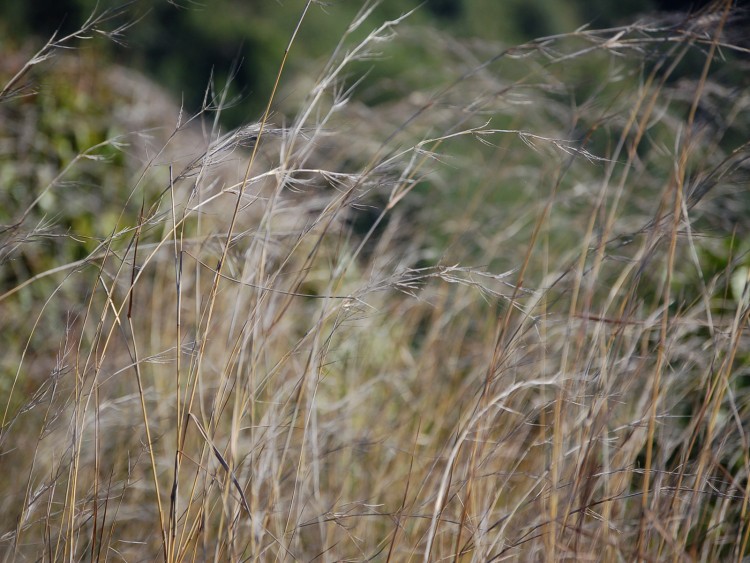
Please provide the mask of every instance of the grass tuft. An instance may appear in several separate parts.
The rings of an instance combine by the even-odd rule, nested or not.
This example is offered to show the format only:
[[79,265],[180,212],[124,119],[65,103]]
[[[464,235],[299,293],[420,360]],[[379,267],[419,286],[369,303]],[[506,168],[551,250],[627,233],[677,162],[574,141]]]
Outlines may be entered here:
[[[409,15],[377,23],[368,2],[315,78],[282,73],[259,121],[225,132],[219,120],[229,94],[208,87],[203,110],[190,117],[155,86],[130,70],[102,65],[91,52],[62,53],[98,32],[117,41],[130,24],[125,10],[94,15],[72,36],[52,39],[21,66],[1,62],[0,112],[6,161],[0,180],[0,333],[6,349],[0,362],[0,472],[0,547],[6,560],[385,560],[389,561],[606,560],[742,561],[748,553],[748,408],[748,213],[749,97],[746,90],[747,49],[733,41],[737,10],[726,0],[680,19],[651,17],[613,29],[582,29],[513,46],[456,39],[410,24]],[[388,58],[392,45],[441,64],[375,80],[362,80],[363,68]],[[284,55],[295,58],[295,30]]]

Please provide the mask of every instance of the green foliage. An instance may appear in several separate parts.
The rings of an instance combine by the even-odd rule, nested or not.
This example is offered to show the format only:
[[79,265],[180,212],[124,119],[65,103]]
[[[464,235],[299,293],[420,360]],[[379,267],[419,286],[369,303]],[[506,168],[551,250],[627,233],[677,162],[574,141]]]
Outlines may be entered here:
[[[199,111],[209,88],[208,105],[218,103],[219,92],[228,86],[228,97],[233,103],[222,111],[224,122],[232,128],[257,117],[263,110],[285,48],[305,4],[302,0],[287,1],[280,6],[275,2],[243,2],[224,0],[170,2],[137,0],[131,9],[139,23],[129,31],[125,46],[105,45],[101,48],[114,59],[141,68],[185,102],[188,111]],[[645,0],[639,4],[616,2],[594,3],[573,0],[551,3],[543,0],[498,2],[494,0],[432,0],[410,18],[410,25],[433,25],[460,36],[502,41],[507,46],[521,43],[535,37],[563,33],[593,20],[600,27],[617,23],[619,18],[647,10],[650,6]],[[20,38],[33,33],[43,40],[56,31],[63,34],[71,31],[95,9],[103,9],[95,0],[62,0],[53,2],[6,2],[0,9],[0,22],[6,22],[6,32]],[[289,73],[309,73],[311,63],[327,57],[362,6],[359,2],[314,3],[311,8],[293,49],[304,56],[290,58]],[[383,46],[383,60],[365,65],[372,73],[365,81],[363,99],[372,104],[385,101],[384,94],[372,92],[384,77],[408,73],[412,81],[438,79],[429,70],[437,68],[434,53],[412,48],[401,42]],[[420,2],[388,0],[374,5],[371,21],[393,20],[418,6]],[[416,68],[424,69],[423,77],[412,71]],[[415,86],[407,83],[400,86],[404,91]],[[354,68],[354,74],[360,76],[361,68]],[[353,40],[363,39],[355,33]]]

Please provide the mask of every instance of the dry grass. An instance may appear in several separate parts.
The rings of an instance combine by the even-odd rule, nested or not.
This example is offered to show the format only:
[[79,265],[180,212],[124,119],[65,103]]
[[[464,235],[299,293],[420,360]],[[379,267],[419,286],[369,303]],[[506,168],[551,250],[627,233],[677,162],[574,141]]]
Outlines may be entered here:
[[[373,31],[357,44],[347,34],[318,77],[280,81],[293,118],[268,110],[259,122],[224,135],[208,109],[191,120],[179,114],[173,134],[117,138],[129,166],[140,163],[126,185],[91,197],[104,220],[85,233],[57,229],[43,206],[44,194],[65,192],[67,175],[99,149],[86,152],[18,207],[1,233],[3,337],[10,344],[2,364],[1,548],[7,560],[331,561],[742,560],[748,552],[748,314],[746,193],[750,97],[738,74],[748,53],[729,43],[730,2],[721,3],[679,22],[644,21],[619,29],[576,32],[510,48],[462,43],[398,22],[356,21],[349,32]],[[410,69],[425,87],[370,108],[350,98],[351,68],[395,40],[442,60],[442,71]],[[6,108],[18,103],[18,78],[2,91]],[[106,172],[112,161],[93,161]]]

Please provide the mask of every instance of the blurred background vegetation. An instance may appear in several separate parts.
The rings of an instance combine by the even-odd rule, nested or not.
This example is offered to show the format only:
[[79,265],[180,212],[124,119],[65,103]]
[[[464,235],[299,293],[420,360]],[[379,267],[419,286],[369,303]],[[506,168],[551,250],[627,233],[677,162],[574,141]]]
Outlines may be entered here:
[[[266,1],[211,0],[161,0],[157,2],[135,0],[130,9],[140,20],[128,33],[124,44],[118,45],[103,41],[97,43],[97,50],[110,59],[145,72],[184,101],[186,110],[193,112],[200,108],[210,80],[220,90],[232,76],[229,93],[236,103],[223,113],[224,124],[234,126],[256,119],[264,107],[283,51],[304,5],[304,0]],[[706,2],[666,0],[605,0],[597,2],[582,0],[455,0],[387,0],[375,6],[374,21],[393,19],[418,6],[423,6],[410,17],[409,24],[434,26],[455,36],[497,41],[511,46],[538,37],[567,32],[584,25],[602,28],[630,21],[639,15],[665,10],[698,8]],[[13,44],[46,39],[54,33],[63,35],[76,29],[92,12],[120,4],[90,0],[57,0],[26,2],[5,2],[0,5],[0,40]],[[360,0],[333,0],[314,4],[301,29],[291,61],[291,72],[302,70],[314,60],[327,58],[343,33],[363,4]],[[399,74],[406,68],[434,64],[420,55],[400,49],[378,63],[360,91],[367,97],[367,84],[374,84],[387,73]],[[378,96],[370,96],[369,103],[379,102]]]
[[[77,63],[60,57],[26,78],[35,94],[0,105],[0,140],[7,149],[0,175],[0,224],[8,225],[34,201],[34,191],[27,187],[51,185],[62,172],[67,183],[65,197],[50,189],[27,218],[30,232],[54,232],[56,237],[33,237],[24,244],[23,260],[10,260],[0,253],[0,264],[6,265],[2,286],[11,287],[60,261],[70,262],[84,258],[117,224],[120,211],[106,207],[111,194],[121,194],[142,163],[129,160],[107,140],[141,128],[173,126],[171,111],[151,94],[125,92],[103,70],[115,64],[140,70],[164,88],[189,116],[200,112],[204,104],[217,105],[224,89],[231,103],[222,102],[221,123],[225,129],[256,122],[264,110],[285,48],[306,1],[172,0],[120,2],[89,0],[0,2],[0,48],[6,58],[0,64],[3,77],[11,77],[46,40],[75,32],[92,14],[127,5],[122,17],[106,24],[107,30],[132,23],[116,42],[105,38],[74,42]],[[404,24],[415,29],[436,29],[435,42],[451,36],[491,58],[497,49],[521,44],[534,38],[565,33],[585,25],[596,29],[620,25],[667,10],[697,10],[705,3],[662,0],[603,1],[567,0],[386,0],[374,4],[371,22],[392,20],[419,6]],[[421,96],[446,84],[446,50],[417,34],[410,39],[401,26],[401,40],[381,45],[382,58],[357,62],[349,66],[349,83],[359,82],[352,94],[357,102],[370,107],[407,100],[416,92]],[[286,79],[274,107],[278,124],[298,110],[299,103],[364,3],[360,0],[314,2],[302,25],[284,74]],[[609,80],[608,56],[593,56],[548,70],[548,79],[566,85],[559,94],[563,106],[572,100],[584,106],[595,93],[599,104],[614,103],[623,85]],[[465,182],[460,168],[446,171],[451,188],[442,195],[457,204],[477,187]],[[724,85],[741,89],[750,84],[750,75],[729,64],[715,70]],[[671,74],[670,82],[700,71],[704,58],[699,50],[693,50]],[[161,122],[133,122],[132,100],[150,99],[153,114],[162,114]],[[453,140],[452,151],[461,157],[491,159],[487,154],[479,154],[473,141]],[[487,197],[489,211],[524,192],[522,185]],[[518,65],[501,64],[492,71],[508,80],[518,79]],[[511,116],[494,115],[493,126],[514,128],[519,115],[517,108]],[[733,221],[744,214],[746,203],[735,202],[734,209],[722,214]],[[711,122],[719,114],[704,104],[699,108],[701,118]],[[477,64],[456,51],[450,65]],[[366,233],[374,218],[365,216],[354,228]],[[673,107],[687,113],[690,93],[687,100],[673,99]],[[742,141],[729,128],[725,140],[728,146]],[[419,187],[410,201],[420,208],[419,194],[432,188]],[[587,118],[584,114],[571,137],[581,135]],[[607,152],[594,135],[590,140],[595,152]],[[36,285],[39,299],[51,290],[44,283]],[[733,40],[750,36],[746,29],[735,29]],[[350,44],[362,39],[367,31],[359,30],[350,37]],[[69,246],[65,237],[75,232],[80,244]],[[630,68],[626,74],[637,80],[641,68]],[[642,146],[656,141],[655,128]],[[433,232],[441,247],[445,233]],[[445,204],[442,210],[450,216],[454,205]],[[342,169],[363,164],[341,162]],[[134,213],[139,203],[129,203]]]

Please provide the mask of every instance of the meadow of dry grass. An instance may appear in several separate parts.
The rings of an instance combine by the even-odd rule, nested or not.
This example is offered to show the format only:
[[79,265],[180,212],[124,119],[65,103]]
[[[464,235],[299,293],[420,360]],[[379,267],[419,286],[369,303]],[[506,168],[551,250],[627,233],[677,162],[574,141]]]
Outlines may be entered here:
[[[49,44],[29,65],[4,63],[0,111],[3,134],[0,329],[4,348],[0,376],[0,549],[4,560],[331,561],[743,561],[749,552],[750,385],[748,336],[748,134],[750,127],[747,51],[732,42],[731,26],[738,14],[724,1],[680,21],[651,18],[618,29],[583,29],[513,47],[454,39],[404,21],[372,22],[365,9],[328,60],[306,76],[281,76],[265,115],[233,132],[220,129],[222,93],[208,90],[205,111],[190,117],[143,77],[72,54],[45,61],[46,55],[85,42],[91,30]],[[397,42],[440,63],[377,83],[378,104],[359,102],[358,75]],[[39,131],[70,129],[67,157]],[[44,89],[72,96],[69,113],[43,113],[57,99]],[[91,24],[118,38],[117,19]],[[101,139],[85,135],[88,118],[107,134]],[[100,115],[86,108],[98,95],[106,98]]]

